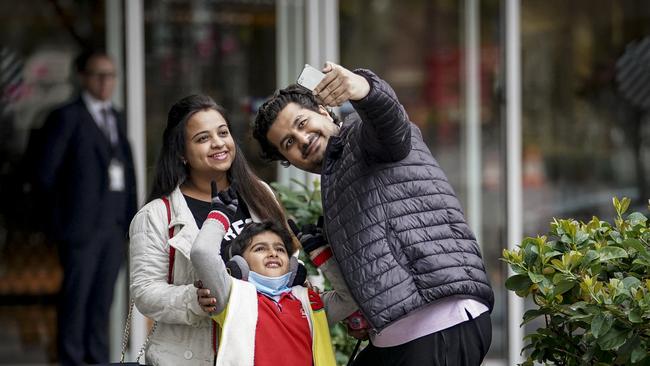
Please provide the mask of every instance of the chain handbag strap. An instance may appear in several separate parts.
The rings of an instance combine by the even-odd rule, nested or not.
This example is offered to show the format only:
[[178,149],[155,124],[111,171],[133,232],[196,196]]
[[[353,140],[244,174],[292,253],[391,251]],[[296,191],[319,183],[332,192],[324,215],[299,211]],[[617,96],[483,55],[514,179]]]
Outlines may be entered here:
[[135,301],[131,300],[128,313],[127,316],[124,330],[122,340],[122,345],[121,352],[120,363],[123,363],[127,347],[130,331],[131,319],[134,302]]
[[[120,364],[124,363],[124,360],[128,344],[132,320],[132,316],[135,300],[131,299],[125,325],[122,341],[122,346]],[[138,353],[136,360],[136,363],[138,363],[150,341],[151,338],[157,328],[158,322],[155,321]],[[169,266],[168,283],[173,284],[173,270],[175,258],[175,248],[170,247],[169,258],[170,261]],[[169,201],[167,197],[161,197],[166,207],[168,222],[168,226],[171,222],[171,213]],[[171,239],[174,233],[173,228],[169,228],[168,236]]]
[[[125,356],[128,345],[128,341],[130,334],[130,329],[131,325],[132,315],[134,304],[133,298],[130,303],[129,309],[127,317],[124,331],[122,339],[122,347],[121,354],[120,363],[124,363]],[[137,355],[136,362],[138,363],[150,341],[151,337],[154,333],[158,323],[157,321],[154,323]]]

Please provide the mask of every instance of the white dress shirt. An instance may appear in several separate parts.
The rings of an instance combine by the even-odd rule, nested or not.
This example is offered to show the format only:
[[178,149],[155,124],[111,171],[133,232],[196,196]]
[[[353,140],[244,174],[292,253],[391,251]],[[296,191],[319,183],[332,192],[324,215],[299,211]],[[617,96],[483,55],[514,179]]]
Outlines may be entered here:
[[[102,101],[95,98],[87,92],[85,90],[82,94],[82,98],[87,108],[100,129],[100,130],[108,132],[111,143],[114,144],[118,142],[118,133],[116,123],[116,118],[113,112],[111,101]],[[110,113],[106,114],[108,120],[104,121],[102,110],[106,110]],[[104,123],[106,124],[104,128]]]

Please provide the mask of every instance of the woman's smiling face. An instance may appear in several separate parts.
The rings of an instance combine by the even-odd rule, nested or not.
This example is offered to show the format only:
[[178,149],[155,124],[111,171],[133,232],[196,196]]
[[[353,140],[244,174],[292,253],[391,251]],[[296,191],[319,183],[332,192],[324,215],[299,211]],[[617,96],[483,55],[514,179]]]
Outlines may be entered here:
[[194,113],[185,125],[185,158],[190,171],[190,175],[197,175],[213,176],[215,172],[227,172],[230,168],[235,156],[235,144],[226,121],[220,113],[212,109],[208,109]]
[[278,277],[287,273],[288,269],[289,257],[285,246],[280,237],[272,231],[266,231],[258,234],[253,237],[249,246],[244,250],[243,255],[251,270],[259,274],[269,277]]

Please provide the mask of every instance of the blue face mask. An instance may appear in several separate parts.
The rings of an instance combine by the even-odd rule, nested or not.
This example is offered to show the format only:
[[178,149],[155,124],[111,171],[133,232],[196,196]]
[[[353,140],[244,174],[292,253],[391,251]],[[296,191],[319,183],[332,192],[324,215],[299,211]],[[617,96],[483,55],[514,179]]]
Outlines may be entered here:
[[284,293],[292,290],[288,287],[290,276],[291,278],[291,271],[281,276],[275,277],[270,277],[259,274],[251,270],[248,275],[248,282],[252,283],[256,288],[260,292],[268,296],[272,297],[276,297]]

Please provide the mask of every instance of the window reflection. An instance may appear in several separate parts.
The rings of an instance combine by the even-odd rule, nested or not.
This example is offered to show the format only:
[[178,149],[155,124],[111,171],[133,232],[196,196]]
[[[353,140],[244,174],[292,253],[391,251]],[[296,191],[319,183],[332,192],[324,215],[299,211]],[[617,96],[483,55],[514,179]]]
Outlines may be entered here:
[[33,171],[36,157],[33,153],[39,146],[38,133],[49,111],[69,100],[75,93],[74,77],[71,67],[72,60],[83,46],[91,45],[102,47],[104,32],[104,1],[80,0],[73,2],[0,1],[0,151],[0,341],[0,363],[13,364],[49,364],[57,361],[56,338],[56,299],[63,279],[56,245],[43,235],[44,212],[49,203],[37,199],[29,179]]
[[556,216],[589,219],[593,214],[605,219],[612,216],[611,197],[615,195],[631,197],[643,209],[642,202],[647,202],[649,190],[647,177],[649,162],[648,137],[647,110],[622,93],[616,80],[621,71],[616,66],[630,42],[637,41],[650,34],[650,7],[637,1],[527,1],[522,4],[523,94],[524,188],[525,231],[527,235],[545,231],[551,216]]
[[[452,1],[410,1],[406,7],[402,1],[378,0],[340,2],[340,43],[342,64],[351,68],[358,67],[370,68],[392,85],[411,119],[421,129],[426,143],[446,173],[461,202],[465,202],[467,188],[464,151],[465,108],[464,95],[464,67],[465,57],[463,29],[464,2]],[[506,341],[505,291],[502,284],[505,279],[505,268],[498,258],[505,243],[505,207],[502,140],[498,80],[500,76],[499,5],[497,1],[480,1],[480,71],[482,148],[483,204],[482,243],[485,261],[495,292],[495,308],[492,314],[493,324],[493,340],[488,358],[496,359],[505,357]]]
[[[249,124],[262,100],[275,90],[275,5],[273,1],[178,1],[145,1],[145,49],[147,124],[147,166],[153,167],[158,153],[169,107],[180,98],[193,93],[208,94],[227,109],[235,138],[242,148],[253,168],[265,181],[275,180],[275,165],[262,162],[258,157],[257,145],[250,136]],[[151,168],[147,170],[150,178],[153,171]]]

